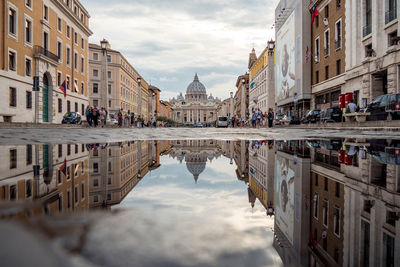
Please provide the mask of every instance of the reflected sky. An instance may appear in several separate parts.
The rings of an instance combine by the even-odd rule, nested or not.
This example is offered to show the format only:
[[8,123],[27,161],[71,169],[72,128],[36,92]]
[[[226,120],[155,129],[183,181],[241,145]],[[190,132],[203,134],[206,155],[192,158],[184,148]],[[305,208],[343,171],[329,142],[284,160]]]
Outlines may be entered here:
[[[161,166],[147,175],[127,196],[120,205],[112,207],[116,210],[124,210],[121,214],[105,220],[95,226],[98,230],[94,229],[90,237],[94,243],[98,240],[105,240],[123,238],[127,240],[123,247],[129,247],[133,249],[129,255],[123,254],[124,249],[111,249],[115,255],[104,257],[88,249],[87,253],[97,261],[102,262],[112,259],[119,258],[115,266],[134,260],[135,265],[178,266],[182,265],[197,266],[280,266],[281,260],[272,246],[273,234],[272,230],[274,219],[266,216],[265,208],[258,202],[252,209],[247,194],[247,185],[236,178],[234,166],[229,164],[229,159],[222,157],[207,162],[207,167],[200,175],[197,184],[185,164],[164,155],[161,159]],[[107,230],[110,224],[109,220],[115,222],[119,221],[118,232]],[[105,238],[107,231],[110,236]]]

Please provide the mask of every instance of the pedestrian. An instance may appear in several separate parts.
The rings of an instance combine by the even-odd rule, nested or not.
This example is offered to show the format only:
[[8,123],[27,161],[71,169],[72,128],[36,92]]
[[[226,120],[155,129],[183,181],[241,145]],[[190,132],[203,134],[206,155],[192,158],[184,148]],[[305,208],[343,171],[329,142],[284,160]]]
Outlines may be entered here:
[[106,108],[104,108],[105,117],[104,122],[104,127],[106,124],[108,116],[108,112]]
[[124,119],[124,126],[128,126],[129,124],[130,118],[129,120],[129,115],[127,114],[125,114]]
[[123,116],[121,110],[119,110],[117,117],[118,115],[118,126],[121,127],[122,127]]
[[347,107],[348,108],[350,113],[355,113],[357,109],[357,105],[355,104],[353,99],[351,99],[350,102]]
[[92,114],[91,107],[88,105],[86,108],[85,113],[86,117],[89,127],[92,127],[92,117],[91,119]]
[[131,126],[134,126],[135,122],[135,115],[133,111],[130,116],[130,120]]
[[269,128],[273,127],[274,113],[272,109],[270,107],[268,114],[268,126]]
[[100,119],[102,127],[104,127],[105,123],[106,115],[104,108],[102,107],[100,111]]
[[92,118],[95,129],[96,127],[97,129],[99,116],[100,115],[97,106],[94,106],[92,110]]

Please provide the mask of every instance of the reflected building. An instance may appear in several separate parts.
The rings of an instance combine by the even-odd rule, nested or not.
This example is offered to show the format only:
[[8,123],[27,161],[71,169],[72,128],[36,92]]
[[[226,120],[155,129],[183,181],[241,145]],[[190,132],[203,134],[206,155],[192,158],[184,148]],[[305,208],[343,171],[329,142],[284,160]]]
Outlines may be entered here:
[[172,158],[179,160],[181,163],[185,161],[187,169],[193,176],[195,183],[197,183],[200,175],[205,169],[208,161],[212,162],[213,158],[218,158],[222,156],[220,145],[217,141],[213,140],[185,140],[181,141],[171,141],[171,150],[169,154]]
[[250,182],[249,181],[249,153],[248,149],[249,141],[241,140],[239,141],[227,141],[234,146],[233,147],[233,156],[237,169],[235,170],[238,180],[244,181],[246,183]]
[[249,190],[252,190],[262,204],[266,208],[267,215],[271,216],[274,215],[274,194],[275,162],[275,158],[274,141],[251,141],[248,147],[249,153],[249,171],[248,175],[249,183]]
[[305,266],[309,264],[308,253],[309,225],[310,225],[309,219],[310,209],[306,203],[310,193],[310,151],[304,140],[298,141],[289,140],[287,141],[276,141],[275,168],[274,195],[275,215],[274,228],[275,238],[273,245],[280,256],[285,266]]
[[140,181],[150,170],[154,170],[160,166],[160,162],[159,158],[161,146],[159,141],[126,141],[124,142],[115,143],[100,145],[102,144],[95,145],[94,148],[89,147],[90,153],[90,208],[109,208],[114,205],[119,204],[126,196]]
[[[45,144],[41,145],[0,146],[2,163],[0,166],[0,200],[25,202],[26,201],[35,201],[31,207],[30,212],[32,214],[51,213],[86,210],[88,209],[88,195],[89,191],[88,186],[88,154],[84,145],[76,144]],[[59,168],[66,163],[65,174]]]

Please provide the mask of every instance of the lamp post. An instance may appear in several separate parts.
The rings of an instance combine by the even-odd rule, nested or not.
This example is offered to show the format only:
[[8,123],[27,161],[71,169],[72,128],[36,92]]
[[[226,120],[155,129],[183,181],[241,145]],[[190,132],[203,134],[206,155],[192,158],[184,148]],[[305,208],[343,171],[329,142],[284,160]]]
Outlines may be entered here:
[[230,92],[230,114],[229,112],[230,118],[232,118],[234,114],[233,113],[233,92]]
[[141,77],[139,77],[137,78],[138,86],[138,113],[137,111],[138,116],[141,116],[142,114],[142,98],[141,81]]
[[100,106],[105,108],[109,108],[107,104],[108,104],[108,75],[107,71],[108,65],[108,58],[107,49],[109,45],[108,40],[104,39],[99,43],[101,43],[102,55],[102,66],[101,64],[102,71],[101,80],[100,101]]
[[152,115],[155,120],[156,118],[156,114],[157,116],[156,111],[156,104],[155,95],[156,95],[153,91],[152,96]]
[[244,78],[241,79],[242,84],[241,99],[241,116],[244,120],[246,117],[246,96],[245,87],[246,79]]

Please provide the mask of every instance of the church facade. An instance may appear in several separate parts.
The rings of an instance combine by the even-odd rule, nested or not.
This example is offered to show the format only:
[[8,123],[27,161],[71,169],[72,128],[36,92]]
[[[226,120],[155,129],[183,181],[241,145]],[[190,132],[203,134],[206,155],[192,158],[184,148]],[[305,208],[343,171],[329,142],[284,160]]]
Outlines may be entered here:
[[210,94],[208,97],[205,86],[200,82],[197,74],[196,74],[193,81],[187,88],[185,96],[181,93],[176,97],[170,100],[171,106],[171,115],[173,120],[180,123],[187,124],[210,123],[216,121],[217,117],[217,110],[221,100],[217,98],[215,98]]

